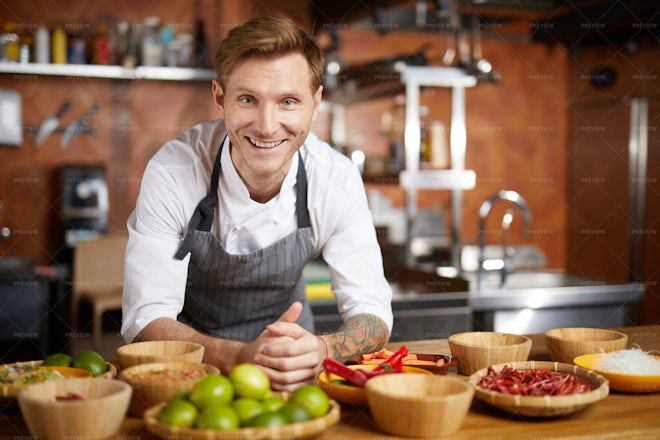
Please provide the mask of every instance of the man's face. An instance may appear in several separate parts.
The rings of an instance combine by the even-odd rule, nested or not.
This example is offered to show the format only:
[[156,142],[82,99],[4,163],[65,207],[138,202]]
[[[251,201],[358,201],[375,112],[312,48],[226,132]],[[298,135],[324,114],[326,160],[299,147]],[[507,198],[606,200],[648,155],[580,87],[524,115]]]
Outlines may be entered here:
[[266,182],[282,182],[290,167],[291,159],[307,137],[312,122],[315,118],[321,101],[322,87],[312,93],[310,72],[307,62],[301,54],[294,53],[271,59],[254,58],[241,62],[235,67],[226,81],[224,91],[215,80],[213,86],[214,100],[222,114],[232,145],[232,160],[240,176],[249,187]]

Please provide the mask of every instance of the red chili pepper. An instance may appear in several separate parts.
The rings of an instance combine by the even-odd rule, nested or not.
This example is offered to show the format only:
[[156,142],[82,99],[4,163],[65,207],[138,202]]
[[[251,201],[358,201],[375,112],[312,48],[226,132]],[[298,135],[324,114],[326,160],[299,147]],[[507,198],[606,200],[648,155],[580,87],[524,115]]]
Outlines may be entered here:
[[408,354],[408,350],[406,346],[402,346],[382,363],[377,366],[373,371],[376,372],[381,372],[385,370],[390,371],[401,372],[403,369],[404,359]]
[[563,395],[586,392],[592,389],[591,383],[571,374],[563,373],[548,369],[530,370],[517,370],[507,365],[499,373],[494,370],[492,366],[488,368],[488,372],[486,376],[482,377],[479,383],[480,387],[488,390],[501,392],[505,394],[532,395],[532,396],[549,395]]
[[327,372],[333,373],[347,380],[357,386],[363,387],[368,379],[365,371],[360,369],[353,369],[349,368],[345,365],[330,358],[326,358],[323,363],[323,366]]

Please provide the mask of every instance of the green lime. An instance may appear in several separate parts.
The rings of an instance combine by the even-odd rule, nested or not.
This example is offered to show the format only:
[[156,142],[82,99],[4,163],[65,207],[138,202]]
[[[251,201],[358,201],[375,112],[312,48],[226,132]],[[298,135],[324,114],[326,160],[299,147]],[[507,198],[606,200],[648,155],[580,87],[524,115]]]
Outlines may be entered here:
[[281,398],[274,396],[264,398],[261,402],[261,404],[265,412],[274,412],[278,410],[283,406],[285,402]]
[[197,428],[204,429],[209,429],[225,431],[233,430],[240,427],[240,420],[235,410],[230,405],[224,404],[211,404],[204,408],[197,419],[195,425]]
[[73,360],[71,366],[74,368],[80,368],[91,372],[94,377],[104,374],[107,370],[106,362],[101,355],[93,351],[82,351],[73,357]]
[[209,374],[193,385],[188,397],[190,401],[194,403],[198,408],[202,409],[212,404],[228,404],[232,402],[235,392],[231,381],[226,376],[219,374]]
[[234,385],[237,395],[241,397],[249,397],[257,400],[261,400],[266,396],[271,393],[270,385],[270,381],[267,375],[258,367],[254,364],[248,363],[242,363],[234,367],[228,375]]
[[310,414],[312,418],[316,418],[325,414],[326,414],[329,408],[329,398],[323,389],[315,385],[304,385],[294,390],[288,402],[303,406]]
[[72,364],[73,359],[70,355],[63,353],[55,353],[48,356],[43,360],[42,365],[45,366],[70,367]]
[[264,412],[249,420],[244,426],[249,427],[258,427],[273,426],[284,425],[288,423],[287,418],[282,414],[278,412]]
[[174,426],[189,427],[193,425],[199,414],[197,407],[190,402],[180,399],[173,399],[162,408],[159,414],[159,420],[168,425]]
[[311,419],[312,418],[308,410],[300,405],[291,403],[286,403],[277,411],[281,414],[285,416],[289,423],[303,422]]
[[236,412],[240,420],[241,424],[243,424],[254,417],[264,412],[264,408],[262,406],[260,402],[255,399],[240,397],[235,399],[232,403],[232,405]]

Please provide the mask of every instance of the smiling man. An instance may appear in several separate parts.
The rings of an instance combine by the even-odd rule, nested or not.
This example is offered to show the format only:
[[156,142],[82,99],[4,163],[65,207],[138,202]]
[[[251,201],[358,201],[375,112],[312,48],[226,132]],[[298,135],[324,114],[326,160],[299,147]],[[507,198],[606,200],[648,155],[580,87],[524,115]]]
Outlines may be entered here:
[[[391,290],[383,275],[382,260],[361,177],[353,163],[309,131],[322,100],[323,56],[312,38],[287,19],[261,16],[231,30],[214,57],[217,80],[213,82],[213,97],[221,118],[197,125],[164,145],[151,159],[145,171],[136,207],[128,222],[129,237],[125,269],[122,334],[126,342],[150,340],[188,340],[205,345],[205,362],[217,365],[225,374],[240,362],[256,363],[265,371],[275,389],[290,390],[315,379],[326,356],[341,360],[356,359],[361,353],[375,351],[387,343],[392,326]],[[315,336],[313,316],[305,295],[304,264],[321,254],[328,264],[332,279],[332,288],[344,323],[334,334]]]

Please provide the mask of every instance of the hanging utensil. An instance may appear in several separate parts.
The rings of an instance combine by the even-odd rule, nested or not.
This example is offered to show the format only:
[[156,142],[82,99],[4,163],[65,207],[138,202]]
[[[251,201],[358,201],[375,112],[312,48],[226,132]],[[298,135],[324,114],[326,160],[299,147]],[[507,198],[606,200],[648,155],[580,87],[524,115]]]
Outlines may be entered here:
[[83,131],[89,121],[97,112],[100,107],[100,103],[96,103],[90,110],[87,114],[77,119],[73,122],[67,126],[65,130],[61,140],[60,147],[63,148],[68,145],[75,135]]
[[60,120],[64,114],[69,108],[71,104],[71,100],[66,99],[60,107],[55,114],[50,116],[44,120],[39,128],[37,133],[34,139],[34,143],[35,147],[39,147],[47,137],[53,133],[57,128]]

